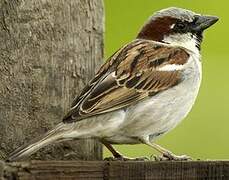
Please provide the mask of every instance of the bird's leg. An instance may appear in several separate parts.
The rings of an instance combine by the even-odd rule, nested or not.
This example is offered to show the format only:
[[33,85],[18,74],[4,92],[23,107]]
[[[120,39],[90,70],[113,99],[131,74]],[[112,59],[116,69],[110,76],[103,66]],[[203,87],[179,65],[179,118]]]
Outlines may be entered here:
[[145,144],[146,144],[153,148],[162,154],[162,157],[155,157],[155,159],[159,161],[162,160],[169,160],[180,161],[191,160],[191,157],[190,157],[186,155],[179,155],[181,156],[176,155],[164,148],[154,143],[149,142],[145,142]]
[[112,147],[113,146],[105,141],[101,141],[112,154],[115,158],[121,158],[124,156],[122,155]]
[[105,158],[105,160],[118,160],[129,161],[133,161],[146,160],[146,158],[131,158],[124,156],[118,152],[118,151],[113,148],[113,146],[105,141],[101,141],[112,154],[114,157],[115,158],[112,158],[108,157],[110,158]]

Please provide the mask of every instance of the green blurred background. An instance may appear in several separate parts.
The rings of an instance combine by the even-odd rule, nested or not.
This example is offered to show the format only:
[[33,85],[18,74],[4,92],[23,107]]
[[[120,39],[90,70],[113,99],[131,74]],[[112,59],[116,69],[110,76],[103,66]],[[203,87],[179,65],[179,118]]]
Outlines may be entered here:
[[[105,0],[105,57],[107,58],[121,46],[135,38],[138,31],[143,24],[152,13],[158,10],[172,6],[186,8],[202,14],[216,15],[220,18],[219,22],[205,32],[205,37],[202,46],[203,80],[199,95],[194,107],[186,119],[172,131],[159,139],[157,143],[177,154],[186,154],[195,158],[206,159],[229,159],[229,142],[228,140],[229,134],[229,60],[228,50],[229,35],[228,36],[229,20],[228,1],[196,0],[189,1],[179,0],[165,0],[161,1],[149,0]],[[145,145],[120,145],[115,147],[122,153],[127,156],[133,157],[140,156],[149,156],[156,152]],[[112,156],[105,148],[105,156]]]

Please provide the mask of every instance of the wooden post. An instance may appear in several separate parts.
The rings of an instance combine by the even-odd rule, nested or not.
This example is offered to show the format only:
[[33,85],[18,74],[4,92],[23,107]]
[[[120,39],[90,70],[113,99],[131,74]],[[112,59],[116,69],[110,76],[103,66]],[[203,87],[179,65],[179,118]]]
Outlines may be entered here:
[[[4,159],[13,150],[50,129],[57,124],[68,110],[73,99],[92,77],[102,61],[103,53],[103,7],[102,0],[30,0],[26,1],[18,0],[0,0],[0,159]],[[102,146],[93,140],[86,140],[63,143],[45,148],[31,158],[34,159],[75,159],[93,160],[102,158]]]
[[68,179],[86,180],[84,179],[103,180],[194,180],[198,179],[203,180],[229,180],[229,161],[204,161],[168,162],[133,162],[129,161],[125,162],[87,161],[33,161],[31,162],[9,163],[8,164],[0,163],[0,178],[4,179],[10,179],[29,180],[33,179],[48,180],[59,179],[64,180]]

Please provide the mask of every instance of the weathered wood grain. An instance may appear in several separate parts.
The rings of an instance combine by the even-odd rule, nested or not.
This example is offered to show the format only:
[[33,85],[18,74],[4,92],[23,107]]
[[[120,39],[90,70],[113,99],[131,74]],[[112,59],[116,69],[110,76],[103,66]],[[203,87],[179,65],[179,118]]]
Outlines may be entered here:
[[[0,0],[0,131],[0,159],[4,159],[10,152],[31,139],[42,134],[61,121],[64,114],[68,111],[70,104],[75,96],[79,93],[93,75],[102,61],[103,53],[103,4],[101,0],[28,0]],[[92,140],[86,140],[84,141],[70,142],[43,149],[42,152],[36,154],[32,159],[91,159],[89,160],[101,159],[102,153],[102,148],[98,143]]]
[[3,179],[8,179],[31,180],[35,179],[42,180],[51,180],[56,179],[67,180],[72,179],[83,180],[87,179],[100,180],[159,180],[225,180],[229,179],[229,161],[201,161],[179,162],[125,162],[91,161],[30,161],[32,162],[8,163],[0,163],[0,177]]

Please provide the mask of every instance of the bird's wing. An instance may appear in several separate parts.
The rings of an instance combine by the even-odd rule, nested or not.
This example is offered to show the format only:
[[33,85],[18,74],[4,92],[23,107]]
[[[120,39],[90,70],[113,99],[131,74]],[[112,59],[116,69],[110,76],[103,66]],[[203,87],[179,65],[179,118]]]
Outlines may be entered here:
[[189,54],[184,49],[177,47],[173,47],[152,41],[138,39],[128,44],[116,52],[99,70],[95,77],[74,101],[68,114],[64,117],[63,121],[67,123],[81,120],[95,115],[113,111],[122,108],[126,107],[143,99],[149,96],[153,96],[155,94],[178,84],[182,80],[181,73],[182,67],[188,62]]

